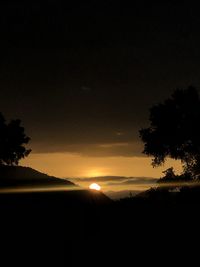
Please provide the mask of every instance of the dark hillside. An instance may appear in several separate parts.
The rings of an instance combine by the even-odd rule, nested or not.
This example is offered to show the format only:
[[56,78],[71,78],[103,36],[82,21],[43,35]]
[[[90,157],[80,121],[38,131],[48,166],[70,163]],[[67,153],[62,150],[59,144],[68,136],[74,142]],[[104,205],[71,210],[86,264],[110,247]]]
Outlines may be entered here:
[[6,166],[2,165],[4,166],[0,166],[0,187],[5,187],[18,186],[16,187],[25,186],[33,186],[38,185],[42,186],[46,185],[51,186],[56,185],[71,186],[75,186],[75,184],[69,181],[48,175],[35,170],[31,168],[18,166]]

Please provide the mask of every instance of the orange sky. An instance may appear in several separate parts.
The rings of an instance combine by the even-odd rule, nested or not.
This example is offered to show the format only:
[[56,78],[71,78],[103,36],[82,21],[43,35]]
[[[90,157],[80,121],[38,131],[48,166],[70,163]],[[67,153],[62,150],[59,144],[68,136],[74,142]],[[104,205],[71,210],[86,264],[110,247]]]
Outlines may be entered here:
[[29,166],[45,173],[59,177],[86,177],[105,176],[109,175],[116,176],[157,177],[162,176],[162,171],[169,167],[174,166],[179,172],[181,169],[180,163],[172,160],[168,160],[164,166],[157,168],[153,168],[150,163],[152,159],[144,157],[91,157],[81,156],[77,154],[69,153],[54,153],[40,154],[32,153],[28,158],[22,161],[22,165]]
[[[103,192],[116,191],[114,192],[126,190],[131,191],[143,191],[155,186],[155,182],[152,183],[152,179],[149,179],[149,182],[142,183],[144,177],[152,177],[158,178],[162,176],[162,171],[172,166],[174,166],[178,173],[181,171],[180,163],[172,160],[168,160],[164,166],[157,168],[153,168],[150,163],[152,159],[144,157],[93,157],[81,156],[77,154],[71,153],[52,153],[42,154],[32,153],[28,158],[22,161],[22,165],[28,166],[40,171],[54,176],[66,178],[81,177],[113,176],[117,176],[140,177],[142,180],[135,183],[122,184],[124,183],[109,183],[106,179],[98,184],[101,186]],[[84,188],[88,188],[91,182],[92,181],[83,179],[78,181],[72,180],[75,183],[79,185]]]

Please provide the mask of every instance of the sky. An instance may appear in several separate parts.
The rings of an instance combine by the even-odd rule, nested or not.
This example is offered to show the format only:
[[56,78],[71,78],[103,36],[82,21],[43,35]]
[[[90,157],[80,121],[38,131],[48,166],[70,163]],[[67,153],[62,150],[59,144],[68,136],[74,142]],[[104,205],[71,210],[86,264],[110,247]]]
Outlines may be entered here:
[[[0,32],[1,36],[0,51],[0,110],[8,120],[12,118],[20,118],[31,140],[32,154],[21,164],[26,165],[59,177],[85,177],[108,175],[119,175],[141,177],[160,177],[166,166],[154,170],[150,164],[150,159],[144,157],[142,153],[143,147],[138,135],[139,129],[148,126],[149,108],[154,104],[161,102],[171,94],[174,89],[193,85],[199,88],[200,82],[200,22],[198,6],[189,1],[182,1],[178,3],[171,1],[155,1],[135,3],[131,3],[124,1],[75,1],[64,3],[60,1],[12,1],[8,0],[0,2]],[[180,163],[172,163],[180,171]]]

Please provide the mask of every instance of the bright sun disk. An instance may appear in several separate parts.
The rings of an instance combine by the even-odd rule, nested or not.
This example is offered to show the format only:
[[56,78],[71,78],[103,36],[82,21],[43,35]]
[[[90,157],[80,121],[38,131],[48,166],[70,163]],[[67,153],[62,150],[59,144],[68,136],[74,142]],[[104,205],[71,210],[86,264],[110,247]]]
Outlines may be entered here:
[[101,188],[98,184],[94,183],[92,183],[89,187],[90,189],[100,191],[101,189]]

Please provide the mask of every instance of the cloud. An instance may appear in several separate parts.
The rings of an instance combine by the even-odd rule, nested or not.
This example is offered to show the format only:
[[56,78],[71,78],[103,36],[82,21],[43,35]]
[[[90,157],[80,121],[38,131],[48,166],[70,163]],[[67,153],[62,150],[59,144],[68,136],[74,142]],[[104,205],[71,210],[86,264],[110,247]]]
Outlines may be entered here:
[[74,181],[81,182],[102,182],[117,181],[124,181],[130,178],[122,176],[100,176],[100,177],[84,178],[73,178]]
[[85,183],[100,182],[104,183],[107,186],[118,186],[137,185],[151,185],[156,183],[157,179],[158,178],[146,177],[133,177],[115,176],[102,176],[102,177],[84,178],[76,178],[70,179],[73,181],[79,183]]
[[143,156],[141,152],[142,150],[142,146],[140,143],[136,142],[117,142],[109,143],[79,144],[69,144],[65,143],[61,144],[57,143],[51,144],[51,140],[48,145],[42,144],[33,144],[33,153],[54,153],[58,152],[63,153],[73,153],[77,155],[83,156],[94,157],[126,157]]
[[128,178],[123,181],[122,181],[107,183],[107,185],[112,186],[116,186],[121,185],[119,186],[132,185],[150,185],[155,184],[157,180],[156,178],[144,177],[131,177],[133,178]]

